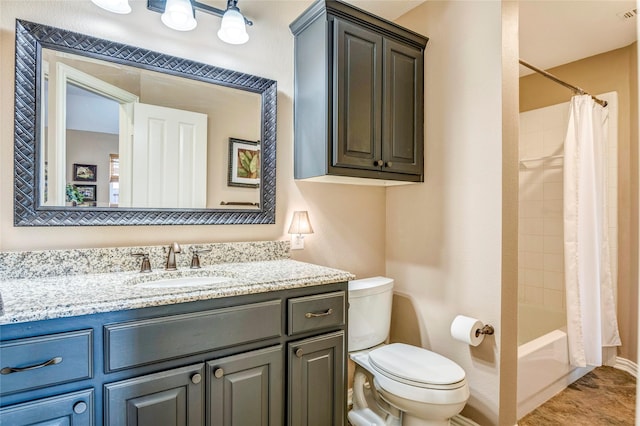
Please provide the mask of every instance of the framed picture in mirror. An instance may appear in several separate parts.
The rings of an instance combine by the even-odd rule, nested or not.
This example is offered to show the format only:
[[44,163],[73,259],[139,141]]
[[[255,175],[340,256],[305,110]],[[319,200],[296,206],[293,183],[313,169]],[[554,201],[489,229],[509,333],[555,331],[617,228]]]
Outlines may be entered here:
[[83,197],[85,202],[89,202],[96,201],[96,185],[75,185],[76,189]]
[[97,167],[96,165],[77,164],[73,164],[73,177],[74,181],[87,181],[94,182],[96,181]]
[[233,138],[229,138],[229,163],[228,186],[244,187],[255,188],[259,186],[261,165],[259,141],[250,141]]

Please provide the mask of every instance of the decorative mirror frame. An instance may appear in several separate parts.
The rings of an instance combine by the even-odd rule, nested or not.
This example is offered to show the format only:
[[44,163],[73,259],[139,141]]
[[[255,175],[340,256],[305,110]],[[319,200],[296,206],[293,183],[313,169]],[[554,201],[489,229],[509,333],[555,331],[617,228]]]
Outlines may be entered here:
[[[238,72],[65,30],[22,20],[16,20],[15,87],[14,206],[14,226],[171,225],[256,224],[275,224],[276,160],[276,109],[277,81]],[[261,137],[261,161],[260,210],[178,209],[141,208],[67,207],[39,206],[40,199],[38,179],[41,174],[39,156],[40,142],[40,61],[42,48],[77,54],[108,61],[261,94],[262,110]]]

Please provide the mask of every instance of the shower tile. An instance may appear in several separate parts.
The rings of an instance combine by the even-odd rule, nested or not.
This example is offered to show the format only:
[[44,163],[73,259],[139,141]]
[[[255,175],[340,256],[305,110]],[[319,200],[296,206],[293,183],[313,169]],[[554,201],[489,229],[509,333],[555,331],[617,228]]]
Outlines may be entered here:
[[519,216],[523,218],[542,217],[543,215],[543,200],[519,200]]
[[549,200],[545,199],[543,202],[543,213],[544,217],[563,217],[563,200]]
[[544,287],[544,274],[542,270],[538,269],[524,269],[524,286],[540,287]]
[[524,285],[519,285],[518,288],[518,301],[521,303],[525,302],[525,298],[524,289],[525,289]]
[[525,303],[540,304],[544,304],[544,289],[542,288],[527,286],[525,286]]
[[559,127],[552,128],[546,129],[543,133],[542,146],[543,144],[543,155],[548,156],[558,155],[563,154],[564,150],[564,142],[565,132],[563,128]]
[[538,157],[543,155],[543,131],[534,131],[527,133],[521,133],[519,138],[520,158],[527,158]]
[[542,253],[528,252],[522,251],[524,252],[520,252],[519,263],[522,268],[531,269],[543,269],[544,265],[544,256]]
[[559,236],[563,236],[564,226],[563,217],[545,217],[543,221],[543,231],[544,235]]
[[543,187],[539,183],[535,182],[534,183],[520,188],[519,195],[519,199],[523,201],[530,201],[543,200],[543,194],[544,196]]
[[564,308],[563,292],[555,290],[544,289],[543,297],[544,301],[543,303],[545,307],[551,308],[556,310],[560,310]]
[[563,182],[545,182],[543,185],[543,196],[545,200],[563,200]]
[[543,250],[545,254],[554,254],[563,255],[564,251],[564,244],[563,237],[555,236],[544,236],[543,245]]
[[519,249],[526,252],[531,252],[544,253],[544,242],[542,236],[530,235],[523,235],[519,240]]
[[562,256],[555,254],[544,254],[543,261],[543,268],[545,271],[564,272],[564,260]]
[[521,267],[519,267],[518,270],[518,284],[519,286],[523,286],[524,285],[524,281],[525,269]]
[[562,272],[550,271],[545,270],[544,273],[543,280],[544,284],[544,288],[550,290],[555,290],[564,291],[564,275]]
[[554,182],[558,182],[563,183],[563,169],[562,165],[558,165],[554,166],[550,165],[543,168],[543,182],[545,183]]
[[540,217],[536,217],[534,218],[521,218],[519,221],[519,232],[520,236],[525,235],[544,235],[544,220]]

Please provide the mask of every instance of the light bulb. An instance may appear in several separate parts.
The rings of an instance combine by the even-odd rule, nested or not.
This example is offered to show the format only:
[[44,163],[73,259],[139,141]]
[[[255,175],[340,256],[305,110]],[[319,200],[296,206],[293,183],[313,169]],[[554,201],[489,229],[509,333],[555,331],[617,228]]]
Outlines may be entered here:
[[167,0],[164,12],[161,17],[162,22],[168,27],[180,31],[189,31],[194,29],[197,25],[192,6],[190,0]]
[[244,44],[249,40],[249,36],[246,31],[245,22],[244,18],[237,8],[228,8],[223,16],[220,28],[217,34],[220,39],[225,42],[231,44]]
[[129,4],[128,0],[91,0],[94,4],[103,9],[113,13],[123,14],[127,14],[131,12],[131,8]]

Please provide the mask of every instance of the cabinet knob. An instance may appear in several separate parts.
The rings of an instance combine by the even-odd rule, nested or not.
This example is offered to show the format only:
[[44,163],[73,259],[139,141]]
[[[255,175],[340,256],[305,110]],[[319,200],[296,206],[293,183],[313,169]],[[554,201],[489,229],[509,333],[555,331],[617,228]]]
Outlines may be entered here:
[[390,161],[386,163],[385,166],[390,168],[391,167],[393,166],[393,163]]
[[217,378],[222,378],[224,375],[224,370],[221,368],[217,368],[214,372],[214,376]]
[[374,165],[377,166],[383,166],[384,164],[383,160],[376,160],[375,162],[374,160]]
[[198,384],[200,383],[202,379],[201,374],[197,373],[191,377],[192,384]]
[[300,348],[299,348],[295,350],[295,353],[296,357],[300,358],[302,357],[304,353],[302,349]]
[[87,409],[87,404],[83,401],[79,401],[73,405],[73,409],[74,413],[79,414],[83,414]]

